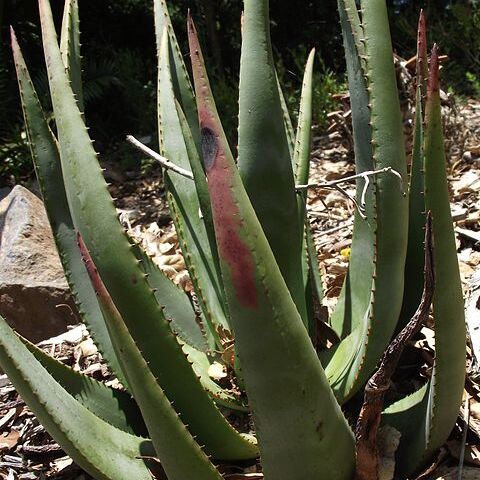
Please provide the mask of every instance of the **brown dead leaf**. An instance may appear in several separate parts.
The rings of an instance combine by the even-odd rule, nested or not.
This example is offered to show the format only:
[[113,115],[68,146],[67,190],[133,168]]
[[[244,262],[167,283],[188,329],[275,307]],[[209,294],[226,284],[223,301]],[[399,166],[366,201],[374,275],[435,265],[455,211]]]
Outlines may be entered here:
[[6,436],[1,436],[0,439],[0,453],[7,452],[16,447],[17,444],[20,436],[19,432],[15,430],[11,430]]

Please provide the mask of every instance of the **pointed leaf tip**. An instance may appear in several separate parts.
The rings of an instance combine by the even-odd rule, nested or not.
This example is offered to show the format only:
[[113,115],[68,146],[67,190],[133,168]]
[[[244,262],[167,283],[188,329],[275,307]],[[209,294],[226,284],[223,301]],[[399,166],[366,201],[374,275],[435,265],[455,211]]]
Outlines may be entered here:
[[417,40],[418,50],[417,54],[420,54],[426,47],[426,21],[425,16],[423,10],[421,10],[418,23],[418,31]]
[[423,101],[427,92],[428,70],[428,56],[427,47],[426,24],[425,16],[423,10],[420,13],[418,24],[417,43],[417,60],[416,64],[417,86],[420,85],[422,89],[422,106],[424,106]]
[[[211,95],[210,88],[206,74],[204,61],[195,24],[189,11],[187,19],[187,25],[188,37],[191,61],[194,80],[194,85],[197,98],[197,104],[200,127],[202,129],[207,126],[211,129],[214,130],[212,122],[207,123],[207,119],[212,116],[212,112],[209,112],[210,108],[208,107],[209,97]],[[202,147],[203,145],[203,138],[202,140]]]

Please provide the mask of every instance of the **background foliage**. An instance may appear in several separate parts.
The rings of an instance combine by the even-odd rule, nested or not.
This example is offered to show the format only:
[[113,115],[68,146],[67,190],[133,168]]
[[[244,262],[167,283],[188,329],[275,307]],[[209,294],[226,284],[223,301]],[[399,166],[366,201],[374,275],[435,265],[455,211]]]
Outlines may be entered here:
[[[134,168],[130,148],[122,141],[126,133],[150,136],[155,145],[155,103],[156,61],[151,0],[81,0],[82,31],[86,112],[98,150],[125,167]],[[320,128],[324,128],[326,112],[333,107],[331,94],[344,89],[344,62],[335,0],[298,0],[294,2],[283,0],[271,0],[272,20],[271,29],[278,65],[288,105],[296,105],[301,85],[301,74],[310,48],[317,47],[315,90],[315,119]],[[480,95],[480,6],[477,0],[433,0],[429,1],[389,0],[394,45],[400,55],[409,58],[415,50],[416,23],[420,6],[426,8],[431,38],[438,42],[442,53],[452,58],[445,68],[446,81],[454,91],[463,95]],[[23,126],[9,43],[8,25],[13,25],[32,68],[35,84],[47,109],[49,95],[39,37],[37,5],[35,1],[13,0],[0,0],[0,21],[2,41],[0,47],[0,185],[26,180],[32,172]],[[240,44],[240,30],[241,0],[205,0],[199,3],[188,0],[171,0],[174,23],[178,32],[184,31],[186,11],[189,7],[197,22],[207,56],[207,63],[213,78],[213,88],[232,144],[236,143],[237,84]],[[52,5],[60,26],[63,0],[53,0]],[[186,37],[179,40],[186,47]]]

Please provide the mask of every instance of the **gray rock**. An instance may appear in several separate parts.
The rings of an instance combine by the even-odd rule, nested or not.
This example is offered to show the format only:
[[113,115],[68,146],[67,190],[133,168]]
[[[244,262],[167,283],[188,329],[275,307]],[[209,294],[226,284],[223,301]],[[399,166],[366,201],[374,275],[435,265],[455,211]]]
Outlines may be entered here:
[[52,233],[42,201],[22,186],[16,186],[7,197],[0,202],[0,314],[22,335],[34,342],[54,336],[66,330],[67,325],[78,323],[78,315],[65,278],[55,245]]

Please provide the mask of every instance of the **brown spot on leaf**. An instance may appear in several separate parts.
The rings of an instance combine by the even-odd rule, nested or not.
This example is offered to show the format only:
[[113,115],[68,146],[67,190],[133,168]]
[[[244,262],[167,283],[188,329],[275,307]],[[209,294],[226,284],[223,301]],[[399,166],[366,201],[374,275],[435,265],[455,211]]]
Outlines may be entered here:
[[207,170],[211,168],[212,166],[218,151],[218,143],[214,132],[208,127],[203,127],[201,133],[201,143],[203,158],[204,165]]

